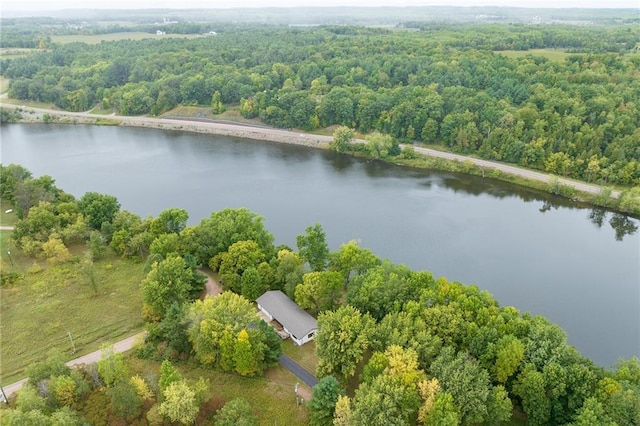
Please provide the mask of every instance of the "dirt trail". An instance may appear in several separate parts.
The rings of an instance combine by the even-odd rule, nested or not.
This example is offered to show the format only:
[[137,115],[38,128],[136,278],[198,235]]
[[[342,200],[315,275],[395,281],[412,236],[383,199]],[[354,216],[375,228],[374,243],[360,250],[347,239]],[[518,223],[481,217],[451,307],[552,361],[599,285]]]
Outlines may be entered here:
[[202,269],[198,269],[198,273],[199,272],[207,276],[207,280],[205,284],[205,289],[200,299],[204,299],[205,295],[217,296],[223,292],[223,286],[219,283],[217,275],[212,272],[209,272]]
[[[125,352],[133,348],[136,343],[143,340],[146,332],[141,332],[113,344],[114,352],[119,353]],[[90,364],[98,362],[102,356],[102,350],[98,350],[67,362],[66,365],[70,367],[83,364]],[[7,398],[11,397],[16,392],[22,388],[26,383],[28,379],[23,379],[19,381],[3,387],[3,389]]]

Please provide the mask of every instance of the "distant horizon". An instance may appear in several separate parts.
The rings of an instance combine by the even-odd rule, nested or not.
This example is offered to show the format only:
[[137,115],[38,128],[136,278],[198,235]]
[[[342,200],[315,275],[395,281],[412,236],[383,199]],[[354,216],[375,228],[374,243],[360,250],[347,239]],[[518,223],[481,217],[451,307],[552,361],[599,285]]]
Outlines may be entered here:
[[325,0],[321,3],[317,0],[233,0],[219,4],[210,0],[112,0],[108,2],[98,2],[82,0],[60,0],[53,2],[49,0],[24,0],[19,3],[8,6],[0,6],[0,15],[2,11],[29,12],[45,12],[71,10],[138,10],[161,9],[183,10],[194,9],[213,9],[297,8],[312,7],[322,8],[349,7],[365,7],[369,8],[384,7],[496,7],[546,9],[638,9],[640,15],[640,0],[610,0],[605,3],[601,0],[524,0],[515,6],[511,0],[396,0]]

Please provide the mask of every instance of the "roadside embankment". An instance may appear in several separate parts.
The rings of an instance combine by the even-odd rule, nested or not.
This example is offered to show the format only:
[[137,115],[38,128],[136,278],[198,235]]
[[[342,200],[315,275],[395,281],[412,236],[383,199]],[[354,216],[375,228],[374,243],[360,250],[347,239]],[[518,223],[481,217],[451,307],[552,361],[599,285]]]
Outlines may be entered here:
[[[72,112],[0,103],[0,107],[20,110],[23,122],[50,122],[80,124],[117,125],[211,134],[256,140],[290,144],[318,148],[327,148],[334,138],[330,136],[318,135],[293,131],[226,121],[214,121],[199,118],[177,117],[160,118],[144,116],[137,117],[95,114],[83,112]],[[555,176],[512,165],[421,147],[412,146],[415,153],[423,157],[433,158],[460,164],[470,165],[480,170],[480,175],[484,176],[484,171],[496,171],[500,173],[489,173],[491,177],[538,189],[542,186],[544,190],[573,199],[616,209],[621,197],[621,192],[592,184]],[[635,213],[635,210],[622,209],[621,211]],[[353,142],[361,144],[365,140],[356,140]],[[574,195],[576,190],[583,195]]]

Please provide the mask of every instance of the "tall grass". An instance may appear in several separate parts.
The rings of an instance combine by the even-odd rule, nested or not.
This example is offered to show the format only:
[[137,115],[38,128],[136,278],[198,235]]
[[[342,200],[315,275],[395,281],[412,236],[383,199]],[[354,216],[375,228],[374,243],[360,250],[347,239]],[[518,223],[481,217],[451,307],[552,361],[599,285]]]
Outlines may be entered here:
[[[6,385],[24,377],[24,369],[33,362],[43,360],[50,349],[56,348],[63,352],[69,360],[98,349],[104,342],[113,342],[134,334],[143,328],[141,317],[142,298],[138,286],[142,278],[143,264],[110,256],[93,264],[98,285],[96,293],[81,270],[79,262],[69,262],[57,265],[49,265],[44,262],[36,262],[11,245],[9,238],[10,232],[2,231],[0,235],[2,247],[2,267],[8,271],[20,273],[23,277],[17,282],[0,289],[0,383]],[[8,256],[6,247],[11,247],[11,260]],[[78,247],[71,252],[78,253]],[[75,347],[74,353],[71,338]]]
[[136,32],[124,32],[120,33],[99,34],[93,35],[82,34],[74,35],[55,35],[51,37],[53,42],[63,44],[77,42],[83,42],[89,44],[98,44],[103,41],[140,40],[150,38],[156,39],[177,38],[191,38],[200,37],[200,35],[188,34],[172,34],[156,35],[156,33]]

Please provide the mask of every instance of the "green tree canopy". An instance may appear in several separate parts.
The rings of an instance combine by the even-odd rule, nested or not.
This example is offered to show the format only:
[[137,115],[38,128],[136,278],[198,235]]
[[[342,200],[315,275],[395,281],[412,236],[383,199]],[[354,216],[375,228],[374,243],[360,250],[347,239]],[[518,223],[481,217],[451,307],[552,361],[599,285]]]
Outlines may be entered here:
[[317,223],[313,226],[306,227],[305,234],[296,236],[296,241],[300,256],[304,261],[308,262],[313,271],[323,271],[327,265],[329,254],[329,248],[326,240],[326,236],[321,225]]
[[318,316],[318,332],[316,336],[316,351],[318,358],[317,374],[321,377],[332,375],[344,381],[353,376],[358,365],[365,355],[366,350],[370,347],[372,334],[374,330],[374,320],[367,314],[362,314],[356,309],[350,306],[343,306],[334,311],[326,311]]
[[78,201],[78,209],[85,217],[89,225],[94,229],[101,229],[102,223],[111,223],[114,219],[116,214],[120,209],[120,204],[114,196],[102,194],[94,192],[86,192]]
[[236,398],[226,403],[218,412],[215,417],[215,424],[219,426],[254,426],[258,424],[256,416],[253,413],[249,401],[243,398]]
[[220,295],[215,297],[206,297],[203,301],[197,300],[190,306],[189,317],[191,324],[189,331],[189,337],[198,360],[205,365],[215,365],[220,359],[220,342],[227,328],[234,336],[250,324],[256,322],[255,309],[247,299],[231,292],[224,292]]
[[211,258],[221,253],[228,251],[232,244],[241,241],[254,241],[262,252],[269,258],[273,255],[273,236],[264,227],[263,218],[245,208],[227,209],[212,213],[210,217],[204,219],[191,231],[183,236],[186,250],[196,256],[202,264],[208,264]]
[[302,284],[298,285],[295,290],[295,300],[298,305],[304,309],[308,309],[314,314],[323,311],[335,309],[339,304],[342,295],[342,291],[344,281],[342,274],[336,271],[324,271],[322,272],[311,272],[304,275]]
[[339,397],[346,394],[335,377],[329,375],[322,378],[313,388],[312,398],[308,403],[310,414],[310,424],[313,426],[319,426],[332,425],[337,401]]
[[153,264],[151,270],[143,280],[141,286],[145,308],[145,316],[150,319],[157,320],[164,318],[170,306],[175,303],[182,304],[192,300],[192,295],[195,289],[202,289],[202,278],[195,274],[192,268],[188,266],[182,257],[176,255],[172,255],[165,259]]

